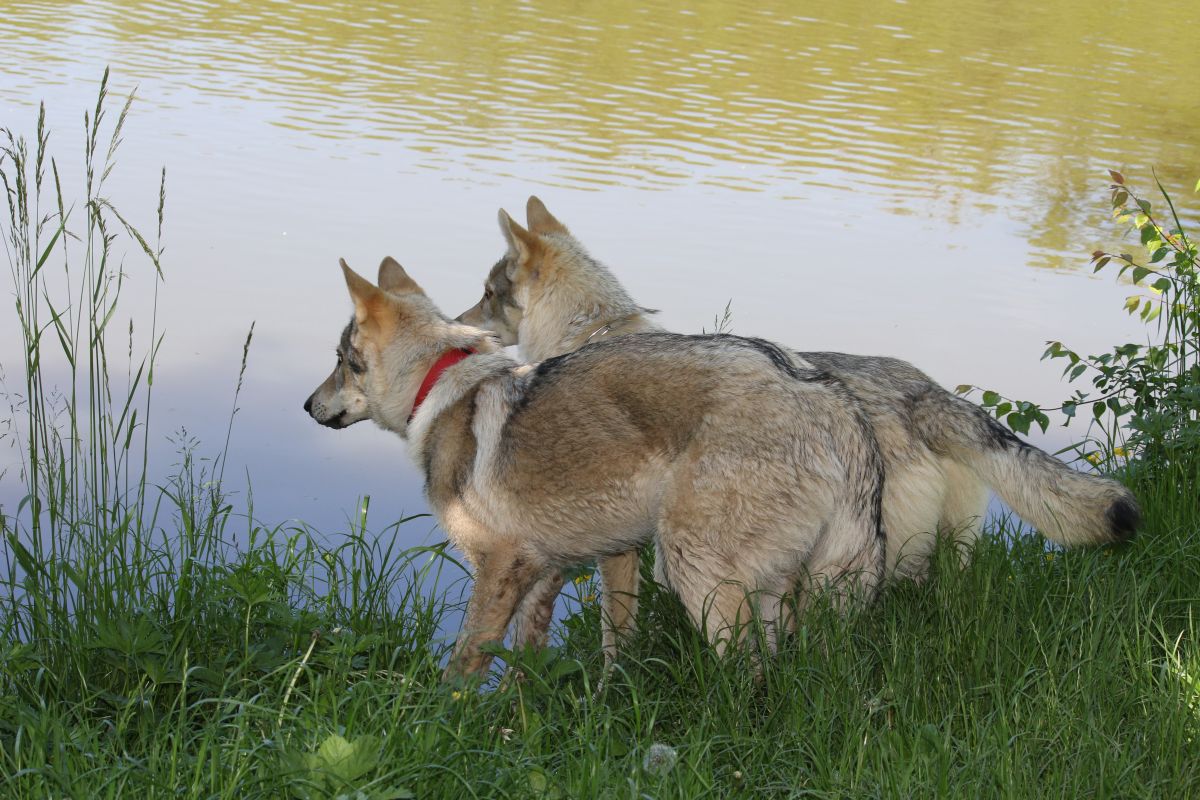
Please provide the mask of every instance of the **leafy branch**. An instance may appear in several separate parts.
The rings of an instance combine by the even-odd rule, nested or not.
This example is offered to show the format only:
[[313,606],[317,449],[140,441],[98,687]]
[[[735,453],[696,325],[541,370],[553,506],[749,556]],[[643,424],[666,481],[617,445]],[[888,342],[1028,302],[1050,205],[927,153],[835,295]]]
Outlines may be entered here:
[[1115,346],[1109,352],[1085,356],[1060,341],[1049,341],[1041,359],[1066,359],[1063,376],[1069,384],[1084,378],[1092,388],[1078,389],[1058,406],[1046,407],[967,384],[956,388],[957,393],[969,396],[980,393],[980,405],[1017,432],[1028,433],[1034,423],[1045,431],[1051,421],[1047,413],[1058,412],[1064,417],[1064,426],[1084,408],[1091,414],[1088,442],[1100,448],[1104,460],[1124,453],[1167,458],[1177,447],[1200,443],[1200,295],[1200,266],[1196,245],[1186,233],[1175,204],[1157,176],[1153,179],[1166,208],[1157,212],[1151,202],[1128,186],[1122,174],[1110,169],[1110,201],[1114,218],[1136,234],[1146,256],[1096,250],[1091,257],[1094,272],[1116,265],[1118,279],[1125,278],[1139,291],[1126,298],[1124,309],[1155,329],[1149,344],[1128,343]]

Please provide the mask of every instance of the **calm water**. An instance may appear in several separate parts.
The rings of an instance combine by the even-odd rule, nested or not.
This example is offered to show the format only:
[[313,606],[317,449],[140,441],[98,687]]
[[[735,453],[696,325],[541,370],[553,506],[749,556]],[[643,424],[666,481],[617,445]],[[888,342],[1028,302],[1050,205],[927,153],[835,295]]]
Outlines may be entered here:
[[[317,427],[301,411],[301,402],[332,366],[332,348],[350,310],[336,265],[339,255],[369,274],[384,254],[396,255],[450,314],[476,301],[486,269],[503,250],[493,217],[501,205],[516,213],[533,191],[672,329],[699,332],[732,299],[734,330],[802,347],[888,354],[911,360],[946,384],[976,383],[1048,402],[1063,398],[1058,365],[1037,362],[1048,338],[1096,351],[1139,334],[1119,309],[1127,288],[1090,274],[1085,255],[1117,234],[1104,213],[1108,166],[1147,187],[1151,168],[1183,198],[1200,174],[1200,52],[1183,32],[1200,28],[1200,6],[1191,0],[1161,3],[842,2],[801,14],[794,3],[509,3],[485,10],[460,2],[320,4],[217,2],[22,2],[0,10],[0,123],[31,135],[38,101],[46,100],[61,169],[78,172],[82,119],[105,65],[112,65],[114,90],[139,94],[108,195],[129,216],[151,229],[160,167],[167,166],[166,276],[161,312],[167,331],[156,388],[159,400],[157,472],[168,473],[174,457],[166,435],[183,426],[215,451],[223,439],[243,341],[252,320],[258,324],[227,473],[252,477],[256,515],[272,523],[295,517],[334,531],[362,494],[370,494],[377,526],[425,506],[401,441],[365,424],[339,433]],[[20,365],[11,312],[0,318],[0,359],[11,375]],[[138,263],[128,311],[144,308],[152,285]],[[0,482],[0,502],[11,508],[20,489],[11,470]],[[406,530],[416,540],[440,535],[421,524]],[[1059,430],[1043,443],[1062,444],[1071,434]]]

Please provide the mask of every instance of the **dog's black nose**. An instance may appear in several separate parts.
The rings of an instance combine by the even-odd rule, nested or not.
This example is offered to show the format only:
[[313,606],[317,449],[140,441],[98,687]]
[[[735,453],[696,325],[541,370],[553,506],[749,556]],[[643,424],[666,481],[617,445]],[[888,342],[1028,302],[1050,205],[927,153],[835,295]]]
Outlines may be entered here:
[[311,394],[306,400],[303,406],[305,412],[311,415],[312,411],[312,405],[313,399]]

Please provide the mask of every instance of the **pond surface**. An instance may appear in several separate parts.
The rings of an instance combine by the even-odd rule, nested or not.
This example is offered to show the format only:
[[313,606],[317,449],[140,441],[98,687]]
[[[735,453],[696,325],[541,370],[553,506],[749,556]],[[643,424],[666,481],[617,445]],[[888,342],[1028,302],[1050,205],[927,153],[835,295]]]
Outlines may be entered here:
[[[1144,335],[1120,310],[1128,288],[1088,269],[1088,253],[1120,235],[1106,213],[1109,167],[1149,191],[1152,170],[1184,200],[1200,174],[1200,50],[1184,32],[1200,29],[1200,5],[1190,0],[1145,4],[844,1],[800,14],[793,3],[517,2],[482,8],[463,2],[385,3],[205,2],[32,2],[9,4],[0,15],[0,124],[32,136],[39,101],[45,100],[55,150],[67,184],[79,181],[83,110],[92,106],[103,67],[111,65],[113,94],[138,91],[108,195],[127,217],[152,230],[160,169],[167,167],[165,278],[159,312],[166,331],[156,383],[158,447],[151,470],[166,475],[176,459],[168,435],[184,426],[210,452],[223,442],[246,331],[257,323],[226,474],[250,476],[256,516],[273,523],[295,518],[334,532],[367,493],[376,527],[424,507],[419,480],[399,439],[365,424],[339,433],[312,424],[300,404],[332,366],[332,350],[350,309],[337,267],[338,256],[369,274],[385,253],[396,256],[450,314],[477,301],[485,271],[503,251],[494,213],[502,206],[517,214],[534,192],[672,329],[699,333],[732,300],[733,329],[802,348],[885,354],[908,359],[947,385],[974,383],[1049,403],[1066,397],[1058,363],[1038,363],[1048,338],[1094,352]],[[130,253],[125,313],[144,320],[153,284],[149,269]],[[0,318],[0,357],[11,379],[21,362],[11,313]],[[12,509],[20,493],[9,448],[2,449],[0,501]],[[414,542],[441,538],[430,523],[401,527]],[[1041,443],[1061,446],[1077,432],[1052,431]]]

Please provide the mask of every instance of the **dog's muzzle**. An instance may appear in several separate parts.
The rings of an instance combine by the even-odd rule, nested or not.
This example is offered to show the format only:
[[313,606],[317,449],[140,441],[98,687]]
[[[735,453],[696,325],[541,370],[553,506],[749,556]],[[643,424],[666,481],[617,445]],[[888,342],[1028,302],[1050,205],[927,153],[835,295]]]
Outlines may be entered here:
[[345,410],[334,416],[328,419],[322,420],[313,412],[313,401],[315,394],[306,399],[303,405],[304,411],[310,415],[315,421],[324,426],[336,429],[346,428],[345,419],[346,414]]

